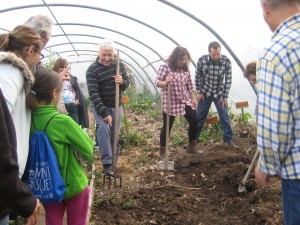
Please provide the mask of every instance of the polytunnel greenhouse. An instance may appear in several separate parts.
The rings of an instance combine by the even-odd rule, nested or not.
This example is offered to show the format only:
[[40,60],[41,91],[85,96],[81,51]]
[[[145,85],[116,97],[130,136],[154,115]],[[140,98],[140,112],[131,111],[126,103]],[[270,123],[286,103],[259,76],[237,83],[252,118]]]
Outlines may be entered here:
[[102,39],[112,39],[120,53],[120,58],[132,72],[137,88],[141,90],[144,87],[153,93],[159,91],[154,83],[158,68],[169,55],[175,47],[179,45],[187,48],[191,54],[190,70],[193,78],[196,64],[200,56],[208,53],[207,46],[212,41],[220,41],[222,48],[221,53],[229,57],[233,65],[233,82],[229,98],[233,106],[235,102],[249,101],[250,106],[247,110],[254,114],[255,93],[243,75],[244,65],[256,59],[265,42],[269,39],[271,34],[262,17],[259,3],[254,1],[242,1],[234,0],[228,1],[214,0],[206,2],[191,0],[184,1],[176,0],[169,1],[159,0],[153,0],[139,1],[135,0],[117,1],[94,1],[90,0],[82,1],[42,1],[34,0],[26,2],[19,0],[15,1],[2,1],[0,14],[1,24],[0,29],[4,32],[9,32],[16,26],[22,23],[32,15],[40,14],[49,16],[55,23],[51,38],[43,52],[44,56],[43,63],[54,57],[64,57],[71,63],[72,74],[78,77],[80,83],[85,84],[85,73],[88,66],[94,61],[98,51],[98,46]]
[[[137,225],[141,224],[154,225],[216,225],[252,225],[283,224],[283,213],[281,205],[281,185],[279,177],[275,177],[271,188],[260,187],[256,181],[253,170],[258,156],[255,115],[257,96],[255,85],[244,77],[245,66],[249,63],[255,61],[266,44],[272,38],[272,33],[264,20],[260,1],[232,0],[99,0],[0,0],[0,33],[8,33],[32,16],[45,15],[53,21],[52,35],[42,51],[42,65],[52,67],[56,59],[65,58],[70,65],[70,73],[76,77],[85,97],[89,118],[89,127],[78,128],[89,141],[83,148],[90,144],[90,160],[85,158],[69,143],[76,165],[81,168],[89,186],[88,204],[86,224],[93,225],[112,224]],[[201,56],[208,54],[208,44],[215,40],[221,44],[221,54],[227,56],[232,64],[232,82],[228,99],[230,121],[234,138],[229,144],[224,140],[222,127],[213,104],[199,138],[190,140],[190,121],[187,122],[183,116],[176,119],[165,139],[166,146],[161,145],[164,126],[169,127],[169,121],[162,115],[160,101],[161,89],[155,85],[155,79],[161,66],[177,46],[185,47],[189,52],[191,57],[189,69],[194,87],[197,62]],[[114,131],[114,138],[110,167],[112,173],[106,174],[104,164],[102,160],[103,152],[100,147],[97,131],[99,125],[88,98],[86,71],[98,56],[99,45],[105,38],[113,41],[120,60],[130,72],[131,84],[134,90],[126,101],[121,98],[122,114],[121,124],[120,134]],[[38,225],[46,225],[47,204],[40,208]],[[26,219],[12,213],[11,225],[25,224]],[[57,225],[66,225],[69,215],[68,210],[64,208],[63,221]],[[189,152],[190,143],[201,152]],[[161,156],[162,149],[167,153]],[[111,148],[112,140],[108,140]]]

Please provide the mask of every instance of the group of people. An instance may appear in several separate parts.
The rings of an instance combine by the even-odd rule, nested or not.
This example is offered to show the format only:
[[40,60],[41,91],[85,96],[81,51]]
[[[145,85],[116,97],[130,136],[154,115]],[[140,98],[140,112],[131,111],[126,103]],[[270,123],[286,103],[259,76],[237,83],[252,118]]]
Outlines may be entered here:
[[[58,59],[53,70],[48,71],[40,67],[41,52],[51,36],[53,22],[48,17],[41,15],[29,17],[25,23],[14,28],[10,33],[0,34],[0,145],[1,152],[0,163],[0,225],[7,225],[11,211],[27,219],[26,225],[37,224],[41,203],[31,192],[28,187],[22,180],[27,161],[29,150],[29,140],[35,129],[42,131],[51,117],[57,114],[47,128],[47,134],[56,155],[60,172],[66,186],[66,190],[62,202],[42,204],[45,209],[45,220],[47,225],[62,225],[65,211],[67,211],[68,224],[85,225],[87,220],[90,188],[86,174],[79,161],[78,155],[87,160],[92,158],[94,144],[82,128],[88,127],[88,118],[82,93],[75,78],[63,69],[68,63],[63,59]],[[62,95],[67,115],[58,112]],[[32,125],[34,120],[35,128]]]
[[[273,34],[269,44],[262,50],[257,60],[247,64],[244,75],[252,85],[257,95],[256,115],[257,119],[257,145],[260,155],[255,171],[255,178],[258,183],[269,186],[272,182],[271,176],[280,175],[282,183],[282,199],[285,225],[300,225],[300,149],[299,145],[300,139],[300,41],[300,0],[260,0],[264,19]],[[227,99],[231,84],[231,63],[227,57],[220,54],[221,50],[219,43],[211,42],[208,49],[209,54],[199,58],[196,69],[195,82],[197,94],[196,102],[190,74],[187,68],[190,56],[186,48],[176,47],[166,62],[160,67],[156,80],[156,85],[162,89],[162,97],[163,125],[160,137],[160,158],[164,158],[166,138],[166,114],[170,113],[170,122],[169,133],[176,116],[184,115],[189,124],[188,132],[189,140],[187,152],[199,154],[199,150],[195,149],[195,143],[200,134],[212,102],[214,102],[220,118],[223,132],[223,141],[225,145],[236,147],[233,141],[233,134],[228,113],[228,106]],[[171,97],[169,103],[167,96],[167,87],[171,83]],[[170,106],[170,112],[166,112],[168,103]]]
[[[189,124],[188,133],[189,142],[187,148],[187,153],[198,154],[203,154],[203,151],[197,149],[196,143],[199,139],[201,132],[211,106],[213,101],[218,112],[223,132],[223,145],[235,148],[239,148],[234,143],[234,137],[228,112],[228,105],[227,101],[232,81],[232,66],[230,60],[226,56],[221,54],[221,47],[219,43],[215,41],[209,44],[208,49],[209,54],[201,56],[198,60],[195,77],[195,81],[197,96],[195,93],[193,83],[189,69],[190,55],[187,49],[179,46],[175,48],[165,63],[160,66],[155,82],[157,86],[161,88],[163,119],[163,124],[160,135],[160,157],[161,161],[165,157],[166,135],[167,130],[170,132],[176,116],[184,115]],[[168,101],[168,85],[171,85],[170,103]],[[170,123],[168,129],[167,126],[167,115],[169,112]],[[167,112],[168,103],[171,111]]]
[[[62,224],[65,208],[67,212],[69,224],[85,224],[87,216],[89,191],[88,180],[73,151],[77,151],[87,160],[93,155],[93,142],[78,125],[81,120],[76,106],[83,104],[76,92],[76,88],[68,71],[68,63],[62,59],[52,71],[38,70],[33,74],[34,69],[39,61],[41,53],[51,35],[52,22],[47,18],[39,16],[30,18],[24,25],[17,26],[12,32],[0,35],[0,147],[1,151],[0,164],[0,225],[7,224],[9,212],[13,211],[26,218],[29,225],[37,223],[40,203],[31,193],[21,179],[27,162],[29,137],[32,133],[31,120],[42,130],[49,118],[57,113],[57,106],[61,101],[61,93],[69,115],[59,114],[49,126],[47,134],[56,152],[61,174],[64,179],[67,189],[63,202],[44,205],[46,209],[46,224]],[[300,139],[300,41],[300,0],[260,0],[264,19],[274,33],[269,43],[260,54],[257,60],[246,67],[245,77],[256,86],[258,91],[257,106],[257,145],[260,155],[255,171],[256,181],[263,185],[271,185],[272,175],[280,175],[282,182],[282,199],[285,225],[293,225],[300,224],[300,159],[299,143]],[[230,59],[221,54],[221,45],[217,42],[211,42],[208,47],[209,54],[201,56],[198,60],[195,77],[195,91],[189,68],[190,54],[186,48],[176,47],[166,61],[160,66],[155,83],[161,88],[163,121],[160,137],[160,158],[164,158],[166,142],[166,132],[170,132],[176,116],[184,115],[189,124],[188,132],[189,140],[187,152],[194,154],[202,154],[196,144],[213,101],[220,117],[223,133],[223,142],[225,146],[236,147],[228,113],[228,96],[232,80]],[[122,110],[120,103],[118,123],[115,127],[115,102],[129,86],[129,80],[123,63],[116,63],[113,41],[106,40],[100,45],[97,60],[86,70],[86,77],[92,110],[97,124],[97,137],[100,147],[104,174],[112,172],[112,151],[114,140],[114,128],[120,129]],[[118,97],[115,91],[116,84],[120,85],[121,90]],[[167,117],[168,113],[171,122],[167,128]],[[168,87],[172,88],[169,102]],[[120,72],[116,73],[118,67]]]

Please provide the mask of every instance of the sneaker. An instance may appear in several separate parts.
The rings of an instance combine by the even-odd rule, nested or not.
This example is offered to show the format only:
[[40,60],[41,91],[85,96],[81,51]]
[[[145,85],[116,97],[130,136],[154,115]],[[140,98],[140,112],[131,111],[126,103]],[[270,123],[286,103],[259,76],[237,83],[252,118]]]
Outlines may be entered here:
[[102,171],[102,175],[109,175],[113,174],[112,169],[112,165],[110,164],[104,164],[103,167]]

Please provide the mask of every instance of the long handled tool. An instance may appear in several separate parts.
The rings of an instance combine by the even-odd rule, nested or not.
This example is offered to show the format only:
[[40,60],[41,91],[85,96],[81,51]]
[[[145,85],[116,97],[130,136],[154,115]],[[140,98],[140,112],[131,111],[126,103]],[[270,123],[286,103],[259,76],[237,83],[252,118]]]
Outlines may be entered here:
[[[119,83],[116,83],[115,98],[115,112],[114,117],[115,115],[114,122],[114,140],[113,147],[112,158],[113,174],[115,174],[116,162],[116,156],[118,140],[119,139],[118,134],[119,110]],[[116,75],[119,75],[119,50],[117,50],[117,60],[116,71]]]
[[167,90],[167,113],[166,130],[166,138],[165,155],[165,160],[163,161],[159,161],[158,166],[159,169],[162,170],[174,170],[174,161],[169,161],[169,155],[168,157],[169,147],[169,139],[170,115],[170,101],[171,89],[171,85],[172,84],[168,83]]
[[[116,174],[116,157],[118,141],[119,137],[118,136],[119,108],[119,83],[116,83],[115,98],[115,103],[114,131],[114,140],[112,154],[112,174],[107,174],[103,175],[103,189],[105,186],[106,177],[108,177],[109,182],[108,185],[108,189],[110,189],[111,182],[111,178],[115,179],[114,180],[114,190],[117,186],[117,181],[119,178],[120,183],[119,183],[121,188],[122,186],[122,178],[121,176]],[[117,60],[116,71],[116,75],[119,75],[119,50],[117,50]]]
[[259,154],[259,152],[260,151],[256,150],[255,154],[247,171],[243,179],[239,185],[238,188],[238,192],[240,193],[247,192],[246,185],[248,178],[255,164],[257,158]]

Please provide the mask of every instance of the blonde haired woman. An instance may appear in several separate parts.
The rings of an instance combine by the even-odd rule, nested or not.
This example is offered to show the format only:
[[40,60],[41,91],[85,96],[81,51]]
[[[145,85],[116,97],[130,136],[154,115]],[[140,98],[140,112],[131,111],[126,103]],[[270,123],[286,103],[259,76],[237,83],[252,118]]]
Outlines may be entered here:
[[[32,67],[38,63],[43,46],[44,46],[40,36],[30,28],[26,26],[17,26],[11,33],[0,34],[0,87],[12,118],[16,130],[17,146],[17,154],[19,170],[19,176],[21,179],[25,168],[28,155],[29,134],[31,119],[31,112],[26,106],[26,97],[29,92],[34,80],[31,70]],[[1,221],[7,221],[10,210],[1,199],[0,208],[0,213]],[[36,199],[27,205],[32,212],[39,206],[39,202]]]

